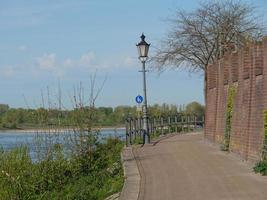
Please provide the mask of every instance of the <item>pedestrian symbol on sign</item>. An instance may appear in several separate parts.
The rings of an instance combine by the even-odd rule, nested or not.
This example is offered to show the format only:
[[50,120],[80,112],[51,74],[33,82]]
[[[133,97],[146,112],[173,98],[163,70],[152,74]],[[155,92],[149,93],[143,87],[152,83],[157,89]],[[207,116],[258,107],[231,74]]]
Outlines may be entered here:
[[140,95],[138,95],[138,97],[137,95],[135,99],[138,104],[142,103],[143,101],[143,97]]

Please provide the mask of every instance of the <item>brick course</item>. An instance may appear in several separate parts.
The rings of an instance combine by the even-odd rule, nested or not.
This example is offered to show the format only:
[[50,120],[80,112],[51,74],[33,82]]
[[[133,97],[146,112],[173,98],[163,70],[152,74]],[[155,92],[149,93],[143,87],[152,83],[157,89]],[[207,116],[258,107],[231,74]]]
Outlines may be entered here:
[[205,138],[211,141],[219,144],[223,142],[226,123],[226,107],[229,87],[236,87],[236,94],[234,98],[233,106],[232,129],[230,139],[230,151],[236,153],[246,160],[257,161],[260,157],[263,141],[263,111],[267,109],[267,37],[265,37],[262,42],[258,42],[250,44],[236,52],[228,53],[214,64],[207,67],[206,105],[205,130]]

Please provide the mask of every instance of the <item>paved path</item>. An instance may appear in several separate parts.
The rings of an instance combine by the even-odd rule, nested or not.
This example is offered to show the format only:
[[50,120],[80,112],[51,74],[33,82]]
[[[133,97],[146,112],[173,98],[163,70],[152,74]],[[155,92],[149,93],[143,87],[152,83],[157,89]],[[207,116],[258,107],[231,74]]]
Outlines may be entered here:
[[254,174],[248,164],[241,161],[232,155],[222,152],[216,147],[203,143],[203,134],[190,134],[188,135],[177,135],[163,140],[154,145],[149,145],[142,147],[136,147],[134,151],[141,177],[141,183],[139,195],[139,200],[173,200],[177,199],[182,200],[267,200],[267,177],[263,177],[257,174]]
[[119,200],[137,200],[138,198],[140,186],[140,176],[137,164],[133,154],[132,147],[127,147],[123,149],[122,157],[123,161],[124,172],[125,178],[124,185],[122,191],[120,195]]

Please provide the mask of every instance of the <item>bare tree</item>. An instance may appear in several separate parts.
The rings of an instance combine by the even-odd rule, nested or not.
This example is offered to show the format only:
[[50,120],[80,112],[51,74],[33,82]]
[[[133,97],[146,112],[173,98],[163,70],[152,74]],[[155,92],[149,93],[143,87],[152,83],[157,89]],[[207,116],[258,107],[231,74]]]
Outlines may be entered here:
[[[173,27],[152,59],[153,66],[160,71],[164,70],[168,66],[181,68],[182,67],[187,69],[192,72],[200,71],[204,72],[204,91],[206,91],[207,83],[207,66],[211,64],[221,57],[226,51],[230,51],[234,48],[239,48],[243,46],[248,42],[258,40],[262,37],[264,31],[264,27],[260,22],[259,17],[256,16],[256,9],[251,5],[237,0],[211,1],[211,0],[205,3],[201,3],[199,8],[192,12],[188,12],[181,10],[177,11],[176,19],[171,20]],[[206,92],[205,95],[205,103],[206,101]]]
[[107,79],[107,75],[106,74],[105,78],[102,83],[100,87],[96,90],[96,94],[93,92],[95,92],[95,88],[96,78],[97,71],[96,71],[93,76],[90,76],[91,90],[89,102],[90,102],[90,105],[94,107],[95,106],[95,102],[98,97],[103,89],[104,86]]
[[177,11],[177,18],[170,20],[173,25],[172,29],[167,36],[162,42],[162,46],[157,51],[155,55],[152,59],[153,64],[157,69],[162,70],[167,66],[178,67],[184,67],[192,71],[205,71],[206,67],[222,56],[230,48],[244,46],[248,41],[260,39],[262,36],[263,28],[255,14],[256,12],[255,7],[240,1],[228,0],[222,1],[209,1],[205,3],[201,3],[199,8],[192,12],[188,12],[181,10]]

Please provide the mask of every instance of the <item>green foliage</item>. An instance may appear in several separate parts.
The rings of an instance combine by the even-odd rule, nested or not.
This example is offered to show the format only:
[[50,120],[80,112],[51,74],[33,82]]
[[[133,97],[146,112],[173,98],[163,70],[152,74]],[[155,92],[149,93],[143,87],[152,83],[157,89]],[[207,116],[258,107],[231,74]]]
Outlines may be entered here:
[[236,95],[236,90],[234,86],[232,86],[229,88],[227,101],[226,114],[226,126],[225,130],[224,139],[222,147],[223,152],[224,151],[229,151],[230,139],[232,123],[233,105],[234,101],[235,93]]
[[[0,200],[47,199],[104,199],[108,196],[121,190],[123,183],[123,173],[120,155],[123,144],[118,138],[110,138],[100,143],[98,136],[98,131],[92,130],[92,126],[95,122],[96,118],[96,109],[92,106],[79,106],[70,111],[62,111],[54,109],[49,109],[40,108],[35,110],[25,109],[10,109],[6,111],[2,118],[3,122],[12,127],[13,123],[20,126],[22,124],[35,122],[38,127],[44,127],[49,129],[44,129],[41,135],[36,135],[36,143],[35,150],[36,160],[32,161],[27,146],[18,148],[8,151],[0,150]],[[65,124],[71,126],[70,132],[57,132],[61,126]],[[59,140],[59,134],[66,134],[66,136],[62,136],[64,140]]]
[[264,136],[262,152],[261,159],[256,165],[254,168],[254,171],[257,173],[261,173],[263,175],[267,175],[267,110],[265,110],[264,113]]
[[0,115],[8,111],[9,107],[7,104],[0,104]]
[[185,111],[185,113],[192,116],[192,115],[196,116],[198,120],[202,120],[202,118],[204,115],[205,110],[204,106],[199,103],[194,101],[195,102],[192,102],[188,104],[187,105]]
[[[108,107],[104,107],[94,108],[94,116],[88,111],[92,108],[87,107],[75,108],[72,110],[47,109],[43,108],[31,109],[16,108],[18,109],[10,108],[6,105],[2,105],[2,109],[0,103],[0,129],[10,129],[21,128],[23,129],[40,127],[45,128],[53,126],[54,127],[73,127],[77,125],[87,127],[89,122],[91,126],[120,126],[124,125],[126,118],[130,116],[135,118],[143,114],[138,112],[136,106],[118,106],[114,108]],[[178,109],[176,105],[172,105],[164,104],[160,105],[156,104],[148,107],[150,117],[156,117],[174,115],[178,114]],[[180,108],[179,113],[186,112],[190,114],[194,114],[198,116],[203,116],[204,108],[202,105],[196,102],[192,102],[186,106],[186,111],[185,111]]]
[[162,133],[161,134],[161,129],[159,128],[157,129],[156,129],[154,133],[151,134],[151,139],[155,139],[159,137]]
[[138,136],[134,139],[133,143],[138,145],[139,144],[143,144],[143,139],[139,136]]
[[265,110],[264,113],[264,140],[263,145],[262,156],[262,160],[267,160],[267,110]]
[[20,147],[8,152],[1,151],[0,156],[0,199],[3,200],[16,199],[20,200],[27,199],[103,199],[112,194],[121,190],[123,183],[123,174],[120,157],[120,153],[123,146],[122,142],[118,139],[114,139],[109,138],[105,143],[94,143],[94,147],[89,151],[85,151],[81,154],[73,153],[67,159],[64,155],[62,146],[58,144],[54,145],[50,152],[50,156],[40,162],[32,162],[27,147]]
[[156,104],[151,106],[149,106],[148,111],[149,111],[149,115],[152,117],[158,117],[165,116],[174,115],[178,113],[178,109],[176,105],[172,105],[172,104],[169,105],[165,103],[161,104],[163,105]]
[[[13,108],[1,113],[0,109],[0,128],[8,129],[19,128],[25,128],[46,127],[50,126],[65,127],[65,126],[72,127],[77,125],[82,126],[88,126],[87,123],[90,122],[90,125],[97,126],[112,126],[123,125],[126,117],[130,115],[137,116],[136,111],[136,107],[124,106],[119,106],[114,109],[110,107],[104,107],[94,108],[94,115],[88,116],[86,115],[90,115],[89,107],[75,108],[73,110],[69,110],[47,109],[43,108],[33,109],[24,109],[20,108],[16,109]],[[90,119],[86,121],[85,119]],[[13,125],[16,124],[16,126]]]
[[260,173],[265,176],[267,175],[267,160],[263,160],[259,162],[258,162],[253,169],[254,169],[254,172],[259,173]]

